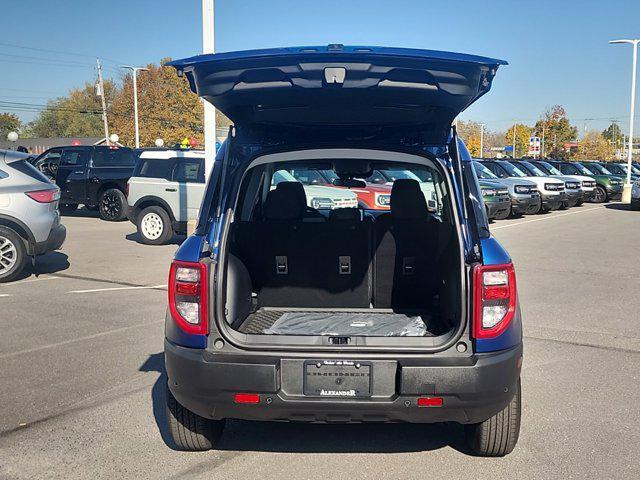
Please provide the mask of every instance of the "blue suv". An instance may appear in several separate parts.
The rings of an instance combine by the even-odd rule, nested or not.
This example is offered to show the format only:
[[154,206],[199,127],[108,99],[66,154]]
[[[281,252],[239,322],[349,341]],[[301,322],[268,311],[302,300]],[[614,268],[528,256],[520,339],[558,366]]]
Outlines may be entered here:
[[[170,268],[164,351],[168,378],[167,417],[176,446],[186,450],[214,449],[227,419],[316,422],[458,422],[464,425],[470,448],[481,456],[502,456],[512,451],[519,437],[521,406],[522,326],[513,264],[507,252],[492,238],[471,157],[452,124],[457,115],[489,90],[501,60],[447,52],[393,48],[333,45],[203,55],[171,62],[180,76],[186,76],[192,90],[226,114],[234,123],[211,171],[196,231],[179,249]],[[364,189],[373,172],[402,171],[391,183],[390,210],[380,211],[320,202],[310,207],[303,184],[284,171],[330,171],[336,179],[326,192]]]

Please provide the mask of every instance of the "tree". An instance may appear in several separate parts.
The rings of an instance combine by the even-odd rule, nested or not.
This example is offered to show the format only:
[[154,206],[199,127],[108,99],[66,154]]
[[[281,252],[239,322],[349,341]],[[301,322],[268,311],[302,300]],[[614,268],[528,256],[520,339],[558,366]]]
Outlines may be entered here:
[[581,160],[595,159],[598,160],[612,160],[614,156],[614,149],[610,142],[599,132],[593,130],[586,133],[579,143],[579,148],[574,157]]
[[534,129],[537,136],[544,137],[544,156],[550,158],[565,158],[569,154],[564,150],[563,145],[568,142],[575,140],[577,136],[577,128],[571,125],[569,119],[567,118],[565,109],[559,105],[555,105],[544,112],[536,123]]
[[613,122],[602,132],[602,136],[613,146],[614,150],[620,150],[622,145],[623,139],[623,135],[621,130],[617,122]]
[[22,129],[22,124],[18,116],[14,114],[10,113],[0,113],[0,139],[5,141],[9,132],[14,131],[19,133]]
[[[199,144],[203,145],[204,137],[203,125],[204,111],[202,102],[190,89],[186,79],[178,77],[173,67],[164,66],[170,59],[163,59],[159,65],[149,64],[146,71],[141,71],[137,78],[140,141],[141,145],[152,146],[156,138],[162,138],[168,146],[177,143],[186,138],[196,138]],[[134,134],[133,80],[129,73],[123,79],[122,87],[118,90],[110,112],[110,121],[111,129],[120,136],[120,142],[129,145],[134,144]],[[220,112],[216,111],[216,122],[218,127],[228,127],[230,121]]]
[[482,155],[480,151],[480,135],[481,127],[480,123],[472,121],[467,121],[459,120],[457,123],[457,129],[458,135],[465,143],[472,157],[481,157]]
[[[72,89],[66,97],[62,97],[49,101],[46,108],[29,124],[30,133],[34,136],[47,137],[104,137],[103,121],[101,116],[102,110],[100,98],[96,94],[94,84],[86,83],[83,87]],[[111,80],[104,80],[105,97],[108,108],[116,94],[116,85]]]
[[521,124],[515,124],[505,133],[504,139],[507,145],[513,145],[514,127],[515,129],[515,133],[516,141],[514,158],[519,158],[526,155],[529,149],[529,141],[531,134],[531,127]]

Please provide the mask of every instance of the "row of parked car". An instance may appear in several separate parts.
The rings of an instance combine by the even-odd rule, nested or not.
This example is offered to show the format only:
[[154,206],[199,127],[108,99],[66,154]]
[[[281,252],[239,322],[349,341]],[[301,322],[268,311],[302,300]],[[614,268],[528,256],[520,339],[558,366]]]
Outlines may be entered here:
[[[626,175],[627,165],[622,163],[587,161],[580,162],[543,160],[474,160],[474,168],[480,184],[488,217],[492,219],[504,219],[511,215],[526,215],[578,206],[586,202],[600,203],[620,199]],[[634,183],[640,176],[640,165],[633,164],[631,176]],[[640,191],[633,198],[632,209],[640,208]],[[634,191],[640,189],[640,185],[635,185]]]

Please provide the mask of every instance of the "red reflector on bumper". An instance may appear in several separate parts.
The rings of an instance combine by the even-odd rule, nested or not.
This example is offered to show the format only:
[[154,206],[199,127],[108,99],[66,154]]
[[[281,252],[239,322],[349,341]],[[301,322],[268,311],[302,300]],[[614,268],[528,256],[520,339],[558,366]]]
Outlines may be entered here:
[[259,403],[260,399],[259,395],[257,394],[253,394],[239,393],[235,395],[235,403],[242,404],[255,404]]
[[441,397],[419,397],[417,403],[419,408],[420,407],[441,407],[443,404],[443,398]]

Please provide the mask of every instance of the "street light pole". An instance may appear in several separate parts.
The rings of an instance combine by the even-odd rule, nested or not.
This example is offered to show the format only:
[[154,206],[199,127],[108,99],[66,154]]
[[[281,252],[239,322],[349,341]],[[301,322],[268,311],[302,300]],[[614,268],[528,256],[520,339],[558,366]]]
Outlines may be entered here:
[[483,155],[484,149],[483,151],[484,137],[484,128],[485,124],[484,123],[480,123],[480,158],[481,158],[485,157]]
[[638,44],[640,43],[640,39],[622,39],[608,42],[613,44],[626,43],[633,45],[632,75],[631,90],[630,122],[629,131],[629,142],[627,166],[627,176],[623,191],[622,200],[623,203],[631,203],[631,191],[632,187],[631,182],[631,175],[632,165],[634,129],[635,103],[636,72],[637,68],[637,60]]
[[[203,100],[204,108],[204,131],[205,165],[205,174],[207,179],[212,172],[216,154],[216,114],[215,109],[211,103]],[[203,54],[213,54],[215,50],[215,0],[202,0],[202,24]]]
[[137,86],[137,72],[143,70],[145,71],[149,69],[142,67],[137,67],[126,65],[121,65],[121,68],[131,69],[132,73],[133,81],[134,108],[134,118],[135,140],[135,147],[139,149],[139,132],[138,109]]

